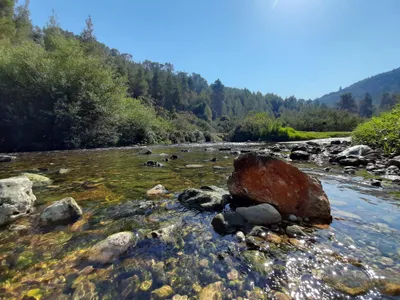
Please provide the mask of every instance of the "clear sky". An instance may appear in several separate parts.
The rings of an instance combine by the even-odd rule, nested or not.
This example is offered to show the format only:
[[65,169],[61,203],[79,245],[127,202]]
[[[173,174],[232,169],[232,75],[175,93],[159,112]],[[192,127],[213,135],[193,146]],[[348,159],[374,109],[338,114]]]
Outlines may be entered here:
[[31,0],[32,21],[35,25],[44,26],[53,8],[62,27],[77,34],[84,28],[85,20],[89,14],[93,17],[96,39],[121,52],[132,54],[136,61],[149,60],[162,63],[170,62],[180,71],[199,73],[210,82],[220,79],[227,86],[250,89],[251,91],[272,92],[284,97],[294,95],[299,98],[313,99],[370,76],[400,67],[400,0],[115,0],[111,1],[97,0]]

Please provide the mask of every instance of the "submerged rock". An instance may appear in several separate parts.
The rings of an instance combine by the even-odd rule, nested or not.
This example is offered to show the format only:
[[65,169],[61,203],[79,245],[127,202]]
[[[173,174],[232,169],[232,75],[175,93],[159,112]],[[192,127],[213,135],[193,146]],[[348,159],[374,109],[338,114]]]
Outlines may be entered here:
[[11,162],[17,158],[14,156],[4,155],[0,155],[0,163],[3,162]]
[[198,296],[200,300],[221,300],[223,299],[223,295],[222,293],[224,289],[223,281],[219,281],[208,285],[201,289]]
[[128,201],[111,207],[107,210],[108,216],[109,218],[114,219],[119,219],[129,217],[135,215],[149,215],[157,205],[152,201],[136,201],[132,200],[134,201]]
[[198,189],[188,189],[181,193],[178,198],[181,203],[189,208],[193,208],[201,211],[205,211],[222,210],[229,201],[230,197],[229,193],[225,190],[221,188],[214,186],[205,186]]
[[271,272],[273,271],[272,266],[272,261],[268,258],[262,252],[255,250],[247,250],[242,253],[242,255],[247,262],[253,266],[254,270],[261,274],[262,275],[267,275]]
[[49,206],[41,213],[40,218],[40,222],[42,225],[59,224],[63,224],[70,223],[75,221],[82,216],[82,210],[73,198],[69,197],[55,202]]
[[2,226],[12,222],[15,220],[32,212],[34,203],[36,198],[32,191],[32,182],[28,178],[24,177],[13,177],[9,178],[0,180],[0,226]]
[[122,232],[111,235],[104,240],[96,244],[89,250],[88,255],[88,260],[93,263],[102,263],[102,264],[111,262],[122,254],[126,252],[128,248],[136,245],[137,240],[135,236],[132,232]]
[[372,281],[369,278],[364,272],[360,270],[356,270],[351,266],[347,268],[343,268],[340,272],[331,272],[322,278],[328,285],[341,292],[354,297],[355,296],[366,294],[370,289],[373,285]]
[[30,173],[22,173],[21,175],[26,177],[33,183],[33,187],[44,187],[52,184],[53,181],[47,177],[46,177],[42,175]]
[[300,237],[307,236],[305,232],[303,230],[304,228],[300,226],[296,225],[291,225],[293,226],[287,226],[286,228],[286,232],[289,237]]
[[157,185],[151,189],[150,189],[146,192],[147,196],[154,196],[159,195],[166,194],[170,193],[168,191],[163,185],[159,184]]
[[165,285],[160,288],[152,291],[152,293],[151,293],[154,299],[165,299],[167,298],[173,294],[173,290],[170,285]]
[[241,228],[242,228],[246,221],[242,215],[236,212],[228,212],[226,213],[221,213],[217,215],[213,218],[212,223],[211,223],[215,231],[220,234],[227,234],[234,233]]
[[297,168],[285,162],[266,155],[258,155],[255,153],[249,153],[238,157],[234,162],[234,171],[228,181],[228,187],[233,199],[233,203],[243,204],[257,204],[268,203],[274,205],[281,214],[293,214],[300,217],[306,217],[311,219],[329,223],[332,219],[329,201],[325,193],[319,180],[304,173]]
[[278,223],[282,220],[280,213],[270,204],[265,203],[254,206],[248,207],[240,207],[236,209],[236,212],[240,214],[247,221],[252,224],[257,225],[266,225]]

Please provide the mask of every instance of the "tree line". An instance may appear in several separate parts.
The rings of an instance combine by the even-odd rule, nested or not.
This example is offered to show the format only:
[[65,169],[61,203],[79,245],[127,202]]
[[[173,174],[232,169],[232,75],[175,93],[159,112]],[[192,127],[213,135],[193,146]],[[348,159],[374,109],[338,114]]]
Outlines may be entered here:
[[227,87],[218,79],[210,85],[200,74],[176,71],[171,63],[164,64],[148,61],[136,62],[131,55],[108,47],[96,40],[92,18],[88,17],[84,30],[78,35],[61,29],[54,12],[44,29],[33,25],[30,19],[29,0],[17,7],[14,0],[0,0],[0,107],[0,151],[23,151],[122,146],[143,143],[174,143],[211,141],[225,135],[229,138],[245,118],[255,112],[261,112],[279,126],[308,131],[350,131],[363,120],[353,111],[344,106],[334,109],[310,100],[298,99],[293,96],[285,99],[272,93],[264,94],[243,89]]

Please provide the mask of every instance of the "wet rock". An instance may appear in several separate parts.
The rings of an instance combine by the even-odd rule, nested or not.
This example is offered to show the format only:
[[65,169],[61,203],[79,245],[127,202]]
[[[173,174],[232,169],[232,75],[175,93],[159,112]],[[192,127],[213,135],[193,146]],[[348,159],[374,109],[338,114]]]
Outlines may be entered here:
[[354,169],[345,169],[344,172],[346,174],[354,175],[356,172],[356,170]]
[[291,222],[297,222],[298,220],[298,219],[294,214],[293,216],[292,214],[288,216],[288,220]]
[[204,150],[207,152],[212,152],[216,149],[212,148],[205,148]]
[[198,296],[200,300],[221,300],[223,299],[223,295],[222,293],[224,289],[223,281],[219,281],[208,285],[201,289]]
[[371,179],[370,182],[371,185],[376,187],[380,187],[382,186],[382,182],[379,180],[375,179]]
[[222,147],[217,150],[221,151],[231,151],[232,148],[230,147]]
[[151,287],[153,283],[154,282],[150,279],[151,280],[146,280],[141,283],[139,288],[140,290],[145,292],[149,290]]
[[13,177],[9,178],[0,180],[0,226],[2,226],[12,222],[19,218],[28,214],[33,211],[33,206],[36,198],[32,191],[32,182],[28,178],[24,177]]
[[254,270],[262,275],[267,275],[273,271],[272,265],[272,261],[268,258],[262,252],[255,250],[247,250],[242,253],[242,257],[250,264],[253,266]]
[[326,167],[325,169],[324,167],[324,171],[329,172],[331,171],[331,168],[330,167]]
[[293,226],[287,226],[286,228],[286,232],[289,237],[300,237],[307,236],[307,235],[303,230],[304,228],[300,226],[296,225],[291,225]]
[[398,166],[396,167],[400,168],[400,156],[397,156],[393,158],[388,161],[387,166],[387,167],[394,166]]
[[363,156],[367,154],[373,150],[368,146],[364,145],[357,145],[352,147],[351,147],[339,153],[338,156]]
[[163,164],[156,161],[148,161],[143,165],[150,167],[155,167],[160,168],[164,166]]
[[151,189],[150,189],[146,192],[147,196],[155,196],[160,195],[167,194],[169,193],[163,185],[159,184],[157,185]]
[[233,155],[240,155],[241,153],[241,151],[237,150],[233,150],[235,151],[230,151],[230,154]]
[[235,236],[237,241],[241,243],[242,242],[244,242],[246,238],[245,237],[244,233],[241,231],[237,231],[239,232],[236,232]]
[[188,149],[181,149],[182,154],[183,153],[187,153],[191,151]]
[[279,300],[291,300],[292,298],[288,295],[282,292],[277,291],[273,291],[273,293],[274,299]]
[[73,222],[80,218],[82,215],[82,210],[73,198],[69,197],[55,202],[49,206],[41,213],[40,218],[40,222],[42,225],[59,224],[65,224]]
[[162,240],[166,242],[173,241],[174,233],[176,231],[180,224],[176,223],[177,224],[174,224],[160,228],[149,233],[149,236],[153,238],[157,238]]
[[95,300],[99,299],[99,298],[96,292],[96,287],[94,283],[88,280],[85,280],[81,282],[75,287],[75,290],[72,296],[72,299],[91,299]]
[[30,173],[22,173],[21,175],[26,177],[33,183],[33,187],[44,187],[52,184],[53,181],[50,179],[42,175]]
[[266,225],[279,223],[282,219],[280,213],[270,204],[265,203],[254,206],[248,207],[240,207],[236,209],[236,212],[243,216],[244,219],[250,223],[256,225]]
[[222,213],[218,214],[213,218],[212,223],[211,223],[215,231],[220,234],[227,234],[234,233],[238,230],[243,227],[246,221],[244,217],[240,214],[236,212],[227,212],[222,214]]
[[155,299],[165,299],[172,295],[173,294],[173,290],[171,286],[167,285],[165,285],[160,288],[152,291],[152,297]]
[[297,151],[295,151],[290,154],[290,159],[295,160],[309,160],[310,156],[310,154],[308,152],[299,150]]
[[5,162],[11,162],[15,160],[17,158],[14,156],[4,155],[0,155],[0,163]]
[[386,173],[389,175],[398,175],[400,174],[400,170],[397,166],[393,165],[389,166],[386,170]]
[[217,158],[213,158],[212,157],[211,162],[216,162],[217,160]]
[[105,240],[101,241],[92,247],[88,252],[88,261],[94,263],[101,263],[103,264],[111,262],[122,254],[126,252],[129,248],[136,245],[136,239],[135,235],[131,232],[121,232],[109,236]]
[[384,175],[386,174],[386,170],[384,169],[377,169],[373,171],[373,174],[377,176]]
[[230,198],[229,192],[223,189],[214,186],[205,186],[198,189],[188,189],[181,193],[178,198],[181,203],[186,207],[196,209],[200,211],[205,211],[222,210],[225,205],[229,202]]
[[293,214],[300,217],[307,217],[313,220],[317,220],[322,223],[327,222],[328,224],[332,220],[329,201],[325,193],[319,180],[304,173],[297,168],[283,161],[267,156],[250,153],[241,156],[235,160],[234,165],[235,169],[228,181],[228,187],[233,199],[233,203],[257,204],[266,203],[274,205],[281,214]]
[[143,149],[139,150],[138,154],[144,155],[148,155],[152,154],[152,152],[150,148],[144,147],[146,148],[141,148]]
[[169,157],[171,158],[169,159],[174,160],[176,160],[180,157],[177,155],[173,155]]
[[384,280],[379,280],[377,286],[381,293],[385,295],[392,296],[400,296],[400,283],[392,282],[388,282]]
[[353,166],[358,167],[358,166],[367,164],[366,160],[356,157],[346,157],[348,158],[339,159],[339,164],[345,166]]
[[366,170],[368,171],[372,171],[376,169],[376,168],[375,164],[371,163],[368,163],[367,167],[366,165]]

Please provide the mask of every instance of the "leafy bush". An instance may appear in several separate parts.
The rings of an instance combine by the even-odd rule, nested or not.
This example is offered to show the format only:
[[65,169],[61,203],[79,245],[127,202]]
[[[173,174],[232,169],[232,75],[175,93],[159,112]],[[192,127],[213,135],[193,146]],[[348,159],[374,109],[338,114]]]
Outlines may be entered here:
[[359,144],[366,144],[374,147],[378,147],[384,150],[387,154],[395,152],[396,153],[400,153],[400,106],[398,106],[390,112],[384,113],[380,117],[375,117],[371,120],[360,125],[353,131],[353,142]]

